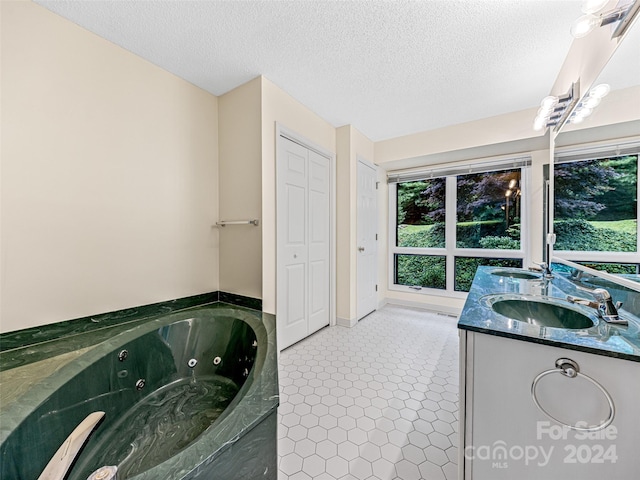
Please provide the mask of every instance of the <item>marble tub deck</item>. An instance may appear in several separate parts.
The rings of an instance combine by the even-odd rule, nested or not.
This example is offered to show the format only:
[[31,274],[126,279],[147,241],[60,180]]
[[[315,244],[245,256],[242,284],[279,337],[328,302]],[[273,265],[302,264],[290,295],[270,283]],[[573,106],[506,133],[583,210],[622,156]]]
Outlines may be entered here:
[[257,299],[216,291],[177,299],[79,318],[0,334],[0,372],[19,366],[43,360],[66,353],[70,353],[97,344],[110,337],[157,317],[205,305],[227,304],[262,311],[262,301]]

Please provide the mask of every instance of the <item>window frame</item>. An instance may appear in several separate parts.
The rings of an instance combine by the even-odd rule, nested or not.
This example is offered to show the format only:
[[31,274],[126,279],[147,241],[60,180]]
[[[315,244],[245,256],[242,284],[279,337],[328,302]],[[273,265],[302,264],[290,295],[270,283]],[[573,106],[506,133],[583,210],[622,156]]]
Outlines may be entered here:
[[[523,266],[529,264],[530,201],[532,196],[530,192],[531,178],[531,165],[522,165],[515,167],[504,161],[495,164],[495,169],[485,170],[488,173],[519,168],[521,172],[522,195],[521,200],[521,227],[520,250],[502,249],[462,248],[456,247],[457,208],[457,177],[466,173],[462,171],[438,176],[446,178],[445,214],[445,248],[403,247],[397,247],[397,185],[404,182],[390,182],[388,186],[389,212],[388,224],[389,232],[388,279],[388,290],[423,295],[431,295],[465,299],[469,292],[455,291],[455,257],[522,259]],[[436,256],[446,256],[446,289],[441,289],[432,288],[401,285],[396,283],[395,254],[406,254]]]

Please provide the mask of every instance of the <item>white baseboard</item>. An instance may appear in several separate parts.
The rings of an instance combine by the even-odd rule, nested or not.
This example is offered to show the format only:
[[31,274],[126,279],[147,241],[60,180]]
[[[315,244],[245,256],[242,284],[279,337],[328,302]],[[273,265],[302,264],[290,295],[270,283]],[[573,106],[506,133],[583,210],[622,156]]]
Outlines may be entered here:
[[444,305],[427,303],[406,300],[394,298],[384,298],[379,304],[378,308],[382,308],[385,304],[405,306],[416,308],[418,308],[429,311],[455,317],[460,317],[461,309]]
[[357,324],[357,319],[347,319],[339,317],[338,316],[335,323],[339,326],[351,328]]

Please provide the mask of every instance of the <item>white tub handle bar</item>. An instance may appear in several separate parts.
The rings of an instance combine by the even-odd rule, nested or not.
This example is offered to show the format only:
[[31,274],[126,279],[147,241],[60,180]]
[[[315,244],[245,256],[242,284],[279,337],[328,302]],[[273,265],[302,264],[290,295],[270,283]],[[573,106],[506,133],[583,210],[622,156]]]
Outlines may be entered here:
[[64,480],[67,472],[89,436],[105,415],[104,411],[98,411],[90,414],[81,422],[76,427],[59,448],[53,456],[37,480]]

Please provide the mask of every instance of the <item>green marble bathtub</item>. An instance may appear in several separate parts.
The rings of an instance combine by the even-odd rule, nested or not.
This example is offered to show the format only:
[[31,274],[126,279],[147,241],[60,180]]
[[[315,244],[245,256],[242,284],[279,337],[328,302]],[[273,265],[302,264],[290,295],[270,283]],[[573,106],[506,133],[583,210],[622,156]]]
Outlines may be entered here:
[[258,311],[221,303],[214,304],[154,318],[134,321],[99,330],[102,341],[86,338],[87,346],[76,338],[77,348],[1,371],[0,377],[0,477],[15,480],[36,479],[73,429],[92,411],[105,411],[105,417],[89,438],[68,476],[70,480],[86,479],[95,469],[104,465],[118,465],[118,480],[128,479],[277,478],[276,411],[278,399],[275,328],[275,317]]

